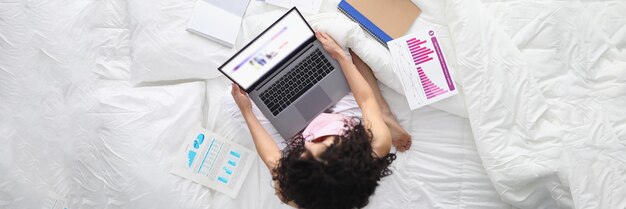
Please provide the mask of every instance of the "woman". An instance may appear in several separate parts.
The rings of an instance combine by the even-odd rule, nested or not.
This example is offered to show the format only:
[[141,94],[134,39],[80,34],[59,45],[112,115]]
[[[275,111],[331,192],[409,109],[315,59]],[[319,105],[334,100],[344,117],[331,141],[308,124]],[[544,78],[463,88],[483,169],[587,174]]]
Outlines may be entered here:
[[324,33],[316,32],[316,36],[328,53],[339,63],[358,106],[361,110],[362,118],[352,117],[334,113],[323,113],[312,121],[302,133],[289,140],[288,146],[281,152],[277,145],[252,112],[251,102],[246,93],[233,84],[231,93],[244,118],[253,138],[257,150],[262,160],[272,174],[277,194],[282,201],[294,207],[311,209],[354,208],[361,208],[367,205],[369,197],[373,194],[380,178],[392,174],[388,167],[395,158],[395,154],[389,152],[393,143],[400,152],[409,149],[411,144],[410,136],[398,124],[381,94],[371,69],[359,58],[352,53],[352,61],[332,38]]

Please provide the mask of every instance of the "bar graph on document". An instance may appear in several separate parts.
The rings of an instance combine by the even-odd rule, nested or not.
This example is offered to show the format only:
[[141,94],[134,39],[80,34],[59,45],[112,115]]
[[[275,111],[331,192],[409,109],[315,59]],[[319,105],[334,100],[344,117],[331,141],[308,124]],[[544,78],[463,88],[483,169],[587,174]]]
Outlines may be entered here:
[[224,144],[218,141],[214,138],[211,138],[209,146],[199,167],[197,172],[206,176],[208,176],[213,167],[217,160],[217,156],[221,149],[223,145]]
[[239,151],[235,150],[229,150],[228,153],[224,164],[223,162],[222,168],[217,177],[218,181],[224,184],[228,184],[234,176],[233,171],[236,170],[240,163],[241,154]]
[[389,42],[388,45],[394,61],[394,71],[399,74],[409,105],[412,110],[424,106],[456,94],[456,88],[449,72],[448,66],[434,31],[431,30],[419,32],[402,37]]
[[434,51],[424,46],[427,40],[421,40],[414,38],[412,38],[406,41],[406,42],[414,62],[417,67],[417,71],[424,91],[427,99],[430,99],[437,96],[447,92],[447,91],[434,84],[424,72],[424,71],[420,65],[433,60],[432,53],[433,55]]

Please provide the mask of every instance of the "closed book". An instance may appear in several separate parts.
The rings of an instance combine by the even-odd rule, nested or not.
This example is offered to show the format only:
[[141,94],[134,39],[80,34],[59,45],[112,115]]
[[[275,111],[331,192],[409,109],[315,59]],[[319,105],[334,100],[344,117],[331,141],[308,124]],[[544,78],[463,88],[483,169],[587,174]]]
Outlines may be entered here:
[[409,0],[342,0],[338,6],[339,10],[341,11],[354,21],[358,23],[362,28],[382,44],[385,46],[387,42],[400,37],[406,34],[417,17],[420,13],[420,9],[415,4]]

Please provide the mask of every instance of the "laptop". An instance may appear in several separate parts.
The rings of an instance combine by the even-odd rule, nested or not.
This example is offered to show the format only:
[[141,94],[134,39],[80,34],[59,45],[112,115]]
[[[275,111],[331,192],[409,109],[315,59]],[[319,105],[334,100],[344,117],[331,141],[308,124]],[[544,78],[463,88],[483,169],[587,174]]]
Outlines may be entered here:
[[222,65],[218,69],[231,80],[248,93],[251,99],[277,130],[284,139],[290,139],[301,131],[317,116],[350,92],[346,79],[339,65],[323,48],[321,43],[316,38],[312,29],[295,7],[290,10]]

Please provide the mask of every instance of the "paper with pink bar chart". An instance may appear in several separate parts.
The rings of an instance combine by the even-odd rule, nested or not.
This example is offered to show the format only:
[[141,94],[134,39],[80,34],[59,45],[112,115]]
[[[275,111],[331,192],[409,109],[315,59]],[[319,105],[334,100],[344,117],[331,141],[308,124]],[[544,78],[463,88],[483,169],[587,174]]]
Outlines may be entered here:
[[409,35],[398,38],[387,43],[393,59],[395,73],[399,76],[401,81],[411,110],[413,110],[457,94],[457,89],[452,78],[448,64],[446,62],[444,53],[441,48],[437,39],[436,32],[430,29],[416,32]]

